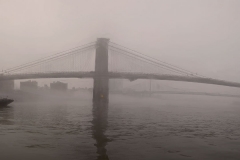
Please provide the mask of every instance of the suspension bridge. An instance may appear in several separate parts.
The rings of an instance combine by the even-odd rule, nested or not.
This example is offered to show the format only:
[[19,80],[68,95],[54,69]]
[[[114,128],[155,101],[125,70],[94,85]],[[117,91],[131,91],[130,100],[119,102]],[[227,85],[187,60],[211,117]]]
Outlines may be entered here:
[[161,61],[125,47],[109,41],[109,39],[103,38],[98,38],[97,41],[81,46],[59,53],[28,63],[5,70],[0,76],[0,81],[12,80],[27,79],[52,78],[91,78],[94,80],[93,95],[93,101],[108,101],[109,89],[109,79],[128,79],[132,81],[138,79],[148,79],[163,80],[178,81],[200,83],[210,84],[234,87],[240,87],[240,83],[221,80],[206,77],[195,73]]

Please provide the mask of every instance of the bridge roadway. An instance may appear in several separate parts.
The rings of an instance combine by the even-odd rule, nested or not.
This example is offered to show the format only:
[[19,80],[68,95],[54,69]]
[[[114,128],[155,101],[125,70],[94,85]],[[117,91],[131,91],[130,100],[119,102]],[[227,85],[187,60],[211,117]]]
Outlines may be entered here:
[[193,77],[187,76],[166,75],[162,74],[163,75],[155,74],[134,73],[128,72],[109,72],[106,74],[102,74],[100,75],[94,72],[56,72],[52,73],[41,73],[21,74],[4,74],[0,75],[0,81],[5,80],[10,80],[31,79],[52,78],[88,78],[103,77],[107,77],[110,79],[128,79],[131,81],[139,79],[145,79],[164,80],[177,81],[188,82],[201,83],[219,85],[225,86],[236,87],[240,88],[240,83],[227,81],[208,78]]

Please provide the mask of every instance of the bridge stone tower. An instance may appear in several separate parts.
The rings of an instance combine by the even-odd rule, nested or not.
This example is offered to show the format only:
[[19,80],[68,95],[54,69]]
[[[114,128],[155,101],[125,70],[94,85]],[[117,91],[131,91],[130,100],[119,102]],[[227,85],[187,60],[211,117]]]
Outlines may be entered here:
[[8,92],[12,92],[14,89],[14,80],[3,80],[5,81],[0,81],[0,94],[2,92],[3,93]]
[[109,39],[105,38],[98,38],[96,44],[96,48],[95,67],[95,71],[96,77],[94,78],[93,91],[93,102],[108,102],[109,98],[109,87],[108,68],[108,47]]

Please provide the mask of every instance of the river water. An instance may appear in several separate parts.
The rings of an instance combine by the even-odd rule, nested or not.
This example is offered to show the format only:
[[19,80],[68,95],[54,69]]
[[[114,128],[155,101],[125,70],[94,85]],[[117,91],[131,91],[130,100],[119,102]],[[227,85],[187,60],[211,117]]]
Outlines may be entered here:
[[0,108],[0,160],[25,160],[29,159],[40,160],[85,160],[100,159],[123,160],[157,160],[161,159],[168,160],[180,160],[184,159],[195,160],[240,160],[240,99],[236,98],[224,97],[197,96],[181,95],[165,95],[146,97],[129,96],[119,95],[111,95],[109,104],[92,104],[91,99],[91,94],[72,98],[64,98],[52,100],[22,101],[16,101],[9,107]]

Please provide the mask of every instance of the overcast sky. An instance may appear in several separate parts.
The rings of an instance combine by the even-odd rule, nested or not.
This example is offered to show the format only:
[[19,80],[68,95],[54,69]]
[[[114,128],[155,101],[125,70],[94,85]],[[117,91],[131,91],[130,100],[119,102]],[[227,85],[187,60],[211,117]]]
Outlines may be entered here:
[[96,40],[97,37],[106,37],[115,42],[161,60],[210,77],[236,81],[240,82],[240,0],[0,0],[0,69],[6,69],[18,65],[71,48]]

